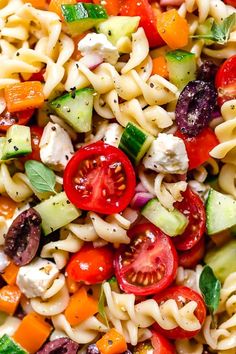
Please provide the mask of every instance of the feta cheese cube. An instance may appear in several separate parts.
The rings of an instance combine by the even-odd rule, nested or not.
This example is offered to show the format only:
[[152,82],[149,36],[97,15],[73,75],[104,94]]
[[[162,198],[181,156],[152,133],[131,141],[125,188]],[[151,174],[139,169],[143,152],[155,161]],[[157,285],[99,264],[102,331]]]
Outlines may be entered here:
[[74,149],[69,135],[59,124],[49,122],[44,129],[42,137],[40,141],[40,157],[43,163],[50,167],[54,170],[59,171],[64,170],[68,162],[74,153]]
[[58,277],[59,271],[54,263],[50,261],[39,258],[35,258],[30,264],[20,267],[18,273],[16,282],[21,291],[25,294],[26,297],[31,298],[42,296],[47,289],[52,285],[54,280]]
[[105,143],[118,147],[120,142],[121,136],[123,132],[124,129],[118,124],[116,123],[112,123],[111,125],[110,123],[106,129],[105,134],[103,139]]
[[160,133],[156,139],[154,140],[143,161],[144,166],[149,169],[153,170],[157,172],[165,173],[180,174],[186,173],[188,169],[188,158],[186,150],[185,145],[182,139],[171,134]]
[[101,57],[104,61],[109,63],[113,65],[118,61],[119,55],[117,48],[110,42],[104,34],[90,33],[89,32],[78,44],[78,49],[81,53],[83,56],[88,55],[95,54]]
[[2,246],[0,249],[0,273],[2,273],[5,269],[10,263],[10,262],[7,256],[4,252]]

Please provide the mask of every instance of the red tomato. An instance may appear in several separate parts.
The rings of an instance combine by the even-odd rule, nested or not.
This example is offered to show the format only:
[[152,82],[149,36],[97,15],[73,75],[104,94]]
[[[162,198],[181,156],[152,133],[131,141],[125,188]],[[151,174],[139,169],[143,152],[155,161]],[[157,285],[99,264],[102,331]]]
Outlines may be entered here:
[[215,81],[215,84],[218,90],[218,103],[220,106],[225,102],[236,98],[236,54],[225,61],[220,67],[217,73]]
[[29,79],[29,80],[26,81],[36,81],[45,82],[44,76],[43,76],[45,73],[46,69],[42,69],[41,71],[37,73],[33,73]]
[[195,267],[202,259],[204,255],[205,251],[205,241],[203,236],[198,243],[193,247],[189,250],[180,252],[178,252],[179,266],[181,266],[185,268],[195,268]]
[[0,119],[0,131],[4,131],[8,130],[9,127],[14,124],[22,125],[26,125],[28,123],[34,112],[34,109],[30,109],[26,110],[12,113],[6,110],[1,114]]
[[122,0],[122,4],[120,12],[120,15],[129,16],[140,16],[140,27],[143,27],[144,30],[148,39],[150,47],[155,47],[160,46],[165,44],[165,43],[159,34],[157,30],[157,26],[156,24],[157,20],[155,16],[154,12],[151,6],[148,1],[149,0],[136,0],[132,1],[128,0]]
[[186,188],[188,189],[181,195],[184,197],[182,201],[175,203],[175,207],[181,212],[188,218],[189,222],[183,234],[179,236],[173,238],[173,241],[176,248],[183,251],[193,248],[202,237],[205,231],[206,225],[206,221],[205,208],[203,203],[199,196],[193,192],[190,188]]
[[42,136],[43,132],[43,128],[38,126],[32,126],[30,127],[31,135],[31,139],[32,153],[29,154],[23,158],[21,158],[25,161],[30,160],[34,160],[41,161],[40,156],[40,150],[39,146],[40,140]]
[[176,352],[172,344],[165,337],[153,330],[152,331],[152,336],[150,339],[143,342],[138,343],[138,345],[134,347],[133,353],[136,354],[145,354],[149,353],[156,354],[175,354]]
[[215,134],[211,129],[207,127],[198,135],[195,137],[188,137],[180,132],[179,130],[174,134],[184,141],[188,156],[189,160],[189,170],[193,169],[199,166],[205,162],[210,158],[209,152],[216,146],[220,143],[219,142]]
[[[155,296],[154,299],[159,304],[170,299],[174,299],[177,303],[179,308],[183,307],[183,303],[185,304],[190,301],[194,301],[197,303],[197,307],[194,313],[201,325],[202,325],[205,320],[206,316],[206,311],[205,304],[202,298],[198,293],[187,287],[183,286],[174,286],[164,290],[162,293]],[[159,331],[162,334],[168,338],[175,339],[185,339],[190,338],[194,336],[199,332],[201,328],[195,331],[187,331],[179,327],[179,326],[171,330],[166,330],[161,327],[156,323],[153,326],[155,330]]]
[[125,154],[117,148],[99,141],[93,144],[87,145],[76,152],[67,165],[64,174],[64,189],[70,201],[79,208],[86,210],[90,210],[105,214],[111,214],[120,212],[126,208],[133,196],[136,182],[135,179],[135,173],[131,163]]
[[175,277],[178,264],[176,251],[170,238],[160,230],[150,223],[135,225],[128,233],[131,240],[130,244],[120,246],[115,255],[115,273],[121,289],[127,293],[132,293],[136,295],[147,295],[156,294],[170,285]]
[[100,283],[110,278],[113,274],[113,249],[109,246],[105,246],[98,248],[94,248],[91,243],[87,243],[75,254],[71,258],[66,268],[67,273],[69,278],[77,282],[81,281],[87,284],[95,284]]
[[236,0],[224,0],[225,3],[232,6],[236,7]]

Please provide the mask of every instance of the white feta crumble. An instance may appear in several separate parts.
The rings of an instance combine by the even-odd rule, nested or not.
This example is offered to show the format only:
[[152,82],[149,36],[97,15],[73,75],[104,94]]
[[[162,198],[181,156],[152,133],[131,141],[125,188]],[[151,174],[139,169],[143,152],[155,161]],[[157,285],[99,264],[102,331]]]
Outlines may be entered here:
[[182,139],[171,134],[160,133],[156,139],[153,142],[144,159],[143,158],[143,163],[146,168],[151,169],[157,172],[165,173],[180,174],[186,173],[188,169],[188,158],[186,150],[185,145]]
[[56,266],[53,262],[39,258],[35,258],[30,264],[20,267],[17,277],[16,283],[21,291],[26,297],[31,298],[42,296],[47,289],[52,285],[54,280],[59,276],[59,272]]
[[0,273],[2,273],[5,269],[10,263],[10,262],[7,256],[4,252],[2,246],[0,249]]
[[59,124],[49,122],[44,129],[42,137],[40,141],[40,157],[43,163],[50,167],[54,170],[59,171],[64,170],[68,162],[74,153],[74,149],[69,135]]
[[106,129],[103,140],[104,140],[104,142],[110,145],[112,145],[116,147],[118,147],[120,142],[121,136],[123,132],[124,129],[118,124],[116,123],[112,123],[111,125],[110,123]]
[[88,33],[78,44],[78,50],[81,52],[82,56],[93,54],[95,54],[101,56],[104,61],[109,63],[113,65],[115,65],[118,60],[119,56],[118,50],[107,38],[104,34],[90,33]]

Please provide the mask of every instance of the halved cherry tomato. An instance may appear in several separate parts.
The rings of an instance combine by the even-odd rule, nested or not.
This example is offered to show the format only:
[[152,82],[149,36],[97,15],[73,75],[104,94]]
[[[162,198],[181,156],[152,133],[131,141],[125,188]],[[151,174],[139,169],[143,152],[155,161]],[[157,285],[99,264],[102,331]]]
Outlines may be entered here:
[[205,250],[205,240],[203,236],[198,243],[193,247],[189,250],[180,252],[178,252],[179,266],[181,266],[185,268],[195,268],[196,265],[201,261],[204,256]]
[[79,208],[86,210],[90,210],[105,214],[111,214],[120,212],[126,208],[133,196],[136,182],[135,179],[135,173],[131,163],[125,154],[117,148],[100,141],[81,148],[76,152],[67,165],[64,174],[64,189],[70,201]]
[[69,278],[77,282],[81,281],[87,284],[96,284],[108,279],[113,275],[113,249],[109,246],[105,246],[98,248],[94,248],[92,243],[87,243],[75,254],[71,258],[66,268],[67,273]]
[[236,0],[224,0],[225,3],[232,6],[236,7]]
[[[159,304],[168,300],[172,299],[176,301],[179,308],[183,307],[183,305],[191,301],[195,301],[197,303],[197,307],[194,313],[201,325],[205,321],[206,315],[206,309],[204,301],[200,295],[196,292],[188,287],[182,286],[174,286],[170,287],[154,297],[154,300]],[[166,330],[161,327],[156,323],[153,326],[155,330],[159,331],[163,335],[168,338],[175,339],[185,339],[190,338],[196,335],[201,329],[194,331],[187,331],[183,329],[178,326],[171,330]]]
[[138,345],[134,347],[133,352],[133,354],[149,354],[147,353],[156,354],[175,354],[176,352],[172,344],[165,337],[153,330],[152,331],[152,336],[150,339],[143,342],[138,343]]
[[120,11],[120,15],[127,16],[140,16],[140,21],[139,26],[143,28],[145,32],[149,42],[150,47],[155,47],[164,45],[165,43],[161,37],[158,32],[156,23],[157,19],[151,5],[149,4],[148,0],[136,0],[132,1],[128,0],[122,0],[122,5]]
[[26,81],[36,81],[45,82],[44,76],[43,76],[45,73],[46,69],[44,67],[42,70],[37,73],[33,73],[29,79],[29,80]]
[[32,160],[34,160],[41,161],[40,156],[40,150],[39,145],[43,132],[43,128],[38,126],[31,126],[30,129],[31,135],[31,139],[32,153],[29,154],[22,158],[23,161]]
[[28,123],[34,112],[34,109],[30,109],[26,110],[17,112],[11,113],[7,110],[6,110],[1,114],[0,119],[0,131],[4,131],[8,130],[8,128],[14,124],[22,125],[26,125]]
[[13,216],[17,207],[17,203],[14,202],[11,198],[4,196],[0,196],[0,216],[5,218],[7,219],[11,219]]
[[205,162],[210,158],[209,152],[216,146],[220,143],[219,142],[215,134],[211,129],[207,127],[207,128],[203,129],[202,132],[195,137],[188,137],[180,132],[179,130],[174,134],[184,141],[188,156],[189,160],[189,170],[193,169],[199,166]]
[[218,103],[220,106],[225,102],[236,98],[236,54],[225,61],[220,67],[217,73],[215,81],[215,84],[218,90]]
[[173,238],[173,241],[176,248],[183,251],[188,250],[194,247],[199,241],[203,236],[206,226],[206,221],[205,208],[203,203],[199,196],[196,194],[188,187],[186,191],[182,193],[183,199],[181,202],[176,202],[174,206],[188,218],[189,222],[183,234],[179,236]]
[[157,228],[151,223],[138,224],[128,231],[128,236],[130,237],[131,241],[129,245],[122,245],[117,251],[115,257],[115,273],[121,289],[127,293],[132,293],[136,295],[149,295],[158,293],[170,285],[175,277],[178,264],[176,251],[170,238],[164,234],[161,230]]

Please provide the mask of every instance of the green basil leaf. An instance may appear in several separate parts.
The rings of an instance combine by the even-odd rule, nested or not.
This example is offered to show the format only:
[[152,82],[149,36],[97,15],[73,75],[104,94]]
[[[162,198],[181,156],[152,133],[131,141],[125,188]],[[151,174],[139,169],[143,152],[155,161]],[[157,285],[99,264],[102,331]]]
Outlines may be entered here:
[[220,299],[220,295],[221,285],[220,281],[216,278],[212,269],[210,266],[206,265],[203,270],[200,276],[199,282],[199,286],[207,307],[212,315],[214,314],[218,307]]
[[51,192],[56,193],[55,189],[54,189],[56,181],[56,177],[53,171],[40,162],[34,160],[30,160],[25,163],[25,168],[26,174],[30,181],[30,182],[35,190],[39,192]]
[[195,35],[191,37],[201,39],[210,40],[222,45],[226,44],[230,36],[231,31],[236,24],[236,13],[232,14],[226,18],[224,20],[222,23],[218,24],[214,21],[211,28],[208,33]]
[[99,314],[101,315],[101,316],[105,321],[106,326],[109,328],[108,320],[106,315],[105,308],[105,296],[103,287],[101,284],[101,290],[99,298],[98,307]]

